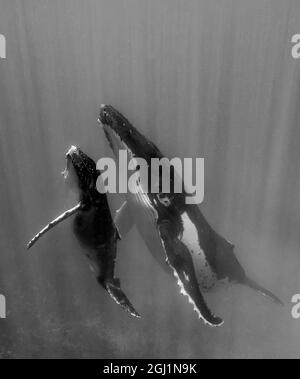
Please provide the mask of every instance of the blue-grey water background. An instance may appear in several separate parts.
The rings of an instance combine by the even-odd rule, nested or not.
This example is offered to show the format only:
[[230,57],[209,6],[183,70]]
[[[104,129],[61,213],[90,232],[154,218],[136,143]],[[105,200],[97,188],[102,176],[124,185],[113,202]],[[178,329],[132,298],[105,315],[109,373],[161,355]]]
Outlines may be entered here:
[[[7,58],[0,61],[0,291],[7,299],[7,318],[0,320],[0,357],[142,358],[300,358],[300,322],[291,317],[291,296],[300,292],[300,178],[299,174],[300,142],[299,82],[300,62],[291,57],[291,37],[300,31],[300,3],[296,0],[25,0],[0,0],[0,31],[7,39]],[[75,203],[74,197],[66,188],[60,173],[65,164],[64,153],[70,144],[78,144],[95,159],[112,154],[96,121],[100,103],[111,103],[123,113],[168,156],[205,157],[205,201],[201,208],[211,224],[223,235],[235,243],[238,257],[251,276],[276,293],[287,305],[282,309],[246,288],[235,286],[217,290],[206,296],[211,308],[226,321],[218,330],[206,327],[197,318],[186,298],[181,296],[173,279],[166,276],[152,259],[139,234],[134,230],[120,243],[117,269],[126,293],[143,317],[140,321],[129,317],[99,288],[71,231],[70,220],[49,233],[28,254],[24,245],[46,222]],[[115,208],[123,201],[120,197],[111,199]]]

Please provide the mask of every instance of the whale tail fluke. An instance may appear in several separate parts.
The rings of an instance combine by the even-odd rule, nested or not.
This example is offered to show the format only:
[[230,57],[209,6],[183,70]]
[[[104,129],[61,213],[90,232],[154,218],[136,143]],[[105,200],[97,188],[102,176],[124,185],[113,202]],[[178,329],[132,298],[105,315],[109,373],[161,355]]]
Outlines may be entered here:
[[242,284],[243,284],[251,288],[255,291],[258,292],[264,296],[269,298],[275,302],[277,304],[284,306],[284,303],[276,296],[271,292],[258,284],[253,280],[246,276]]
[[122,308],[133,316],[137,318],[138,318],[142,317],[140,315],[135,309],[123,291],[121,290],[120,285],[120,281],[116,278],[114,282],[115,283],[109,282],[102,283],[103,286],[115,302],[122,307]]

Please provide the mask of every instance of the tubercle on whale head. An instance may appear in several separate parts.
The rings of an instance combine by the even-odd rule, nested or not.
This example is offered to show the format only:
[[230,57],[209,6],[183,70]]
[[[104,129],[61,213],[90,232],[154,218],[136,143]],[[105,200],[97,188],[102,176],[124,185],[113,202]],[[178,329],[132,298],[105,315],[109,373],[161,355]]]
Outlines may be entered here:
[[62,173],[65,179],[70,180],[75,188],[80,190],[84,192],[96,186],[96,181],[99,175],[99,172],[96,167],[96,163],[88,156],[77,146],[71,146],[71,148],[67,151],[66,155],[67,165],[65,169]]
[[117,113],[117,112],[112,106],[104,104],[101,104],[100,109],[99,115],[98,122],[104,125],[112,126],[113,122],[113,117],[112,119],[111,115],[113,111],[116,115]]

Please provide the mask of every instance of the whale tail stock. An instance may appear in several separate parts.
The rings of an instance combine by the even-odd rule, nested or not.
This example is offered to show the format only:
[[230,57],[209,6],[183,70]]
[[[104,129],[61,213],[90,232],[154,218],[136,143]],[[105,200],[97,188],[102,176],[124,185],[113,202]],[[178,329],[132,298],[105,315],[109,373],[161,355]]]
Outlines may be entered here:
[[239,261],[234,251],[235,250],[235,246],[217,233],[211,228],[209,228],[209,237],[205,246],[207,251],[213,252],[210,257],[212,259],[211,262],[220,280],[228,278],[230,281],[238,283],[246,286],[261,294],[262,295],[271,299],[277,304],[284,305],[282,301],[270,291],[261,286],[248,276]]
[[244,280],[240,283],[245,285],[264,296],[269,298],[275,302],[277,304],[284,306],[284,303],[276,296],[270,291],[266,289],[258,284],[253,280],[246,276],[245,276]]
[[96,251],[96,257],[93,263],[96,264],[98,270],[97,277],[98,282],[107,292],[114,301],[132,316],[139,318],[142,316],[138,313],[135,309],[131,302],[121,288],[120,278],[115,277],[115,263],[117,255],[117,240],[120,239],[119,233],[116,228],[116,232],[110,243],[106,245],[103,250],[103,246],[99,247]]
[[[261,286],[256,282],[252,279],[248,277],[245,271],[242,267],[234,253],[234,246],[227,241],[223,239],[222,246],[225,242],[226,247],[222,253],[217,255],[217,271],[221,279],[228,277],[229,280],[235,282],[239,283],[248,287],[264,296],[269,298],[275,302],[275,303],[283,306],[284,305],[282,301],[270,291]],[[220,250],[217,251],[220,253]]]

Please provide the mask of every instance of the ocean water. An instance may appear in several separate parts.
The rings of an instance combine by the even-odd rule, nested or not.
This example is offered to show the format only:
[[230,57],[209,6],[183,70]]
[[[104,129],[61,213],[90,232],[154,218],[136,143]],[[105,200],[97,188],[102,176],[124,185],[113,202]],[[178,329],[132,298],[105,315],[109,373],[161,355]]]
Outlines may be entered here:
[[[0,0],[0,33],[6,37],[6,59],[0,59],[0,293],[6,296],[8,318],[0,320],[0,357],[5,358],[285,358],[299,358],[300,321],[291,317],[291,297],[300,291],[300,178],[299,174],[300,144],[300,61],[291,57],[291,37],[300,32],[300,3],[294,0],[38,0]],[[112,154],[96,121],[101,103],[112,104],[123,113],[168,156],[205,158],[205,199],[201,209],[214,228],[236,245],[236,253],[249,275],[283,299],[285,307],[281,308],[248,289],[237,285],[218,289],[206,296],[209,306],[226,321],[221,328],[211,329],[198,320],[187,300],[180,295],[175,281],[164,273],[152,258],[138,232],[134,230],[120,243],[117,270],[126,293],[142,316],[141,321],[129,317],[98,286],[67,221],[49,233],[28,253],[25,248],[26,242],[53,217],[74,204],[74,195],[68,191],[60,174],[65,164],[64,154],[71,144],[77,144],[95,160]],[[121,195],[111,198],[113,209],[122,203]]]

